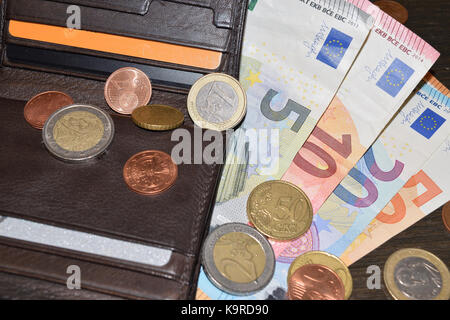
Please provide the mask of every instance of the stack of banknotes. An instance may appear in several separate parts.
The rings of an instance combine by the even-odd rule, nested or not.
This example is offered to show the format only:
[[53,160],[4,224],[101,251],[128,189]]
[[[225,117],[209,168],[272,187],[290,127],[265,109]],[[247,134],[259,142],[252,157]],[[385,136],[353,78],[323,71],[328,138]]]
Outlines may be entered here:
[[[300,255],[315,250],[331,253],[350,265],[450,200],[450,173],[446,167],[450,160],[450,92],[428,72],[439,56],[438,52],[417,35],[367,0],[282,0],[259,0],[250,2],[244,40],[240,79],[248,98],[248,111],[243,123],[231,139],[212,217],[211,229],[230,222],[249,224],[245,208],[250,193],[258,185],[266,181],[281,179],[299,186],[310,199],[314,214],[313,222],[308,232],[294,241],[278,241],[269,239],[276,257],[275,271],[272,280],[263,290],[246,297],[233,296],[215,288],[202,271],[198,283],[198,297],[202,299],[284,299],[287,291],[287,275],[290,264]],[[247,139],[255,132],[265,132],[267,144],[255,154]]]

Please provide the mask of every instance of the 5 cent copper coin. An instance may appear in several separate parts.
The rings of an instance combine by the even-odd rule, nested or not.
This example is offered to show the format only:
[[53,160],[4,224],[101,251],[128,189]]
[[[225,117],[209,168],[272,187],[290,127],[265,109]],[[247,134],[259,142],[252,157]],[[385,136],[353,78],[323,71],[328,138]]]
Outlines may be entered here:
[[50,116],[52,114],[56,111],[65,106],[72,105],[74,102],[72,98],[66,94],[61,92],[55,91],[47,91],[39,94],[30,99],[27,103],[24,108],[24,116],[26,121],[33,127],[37,129],[42,129],[45,123]]
[[176,181],[178,174],[177,166],[173,161],[170,155],[160,151],[152,150],[148,150],[139,153],[130,158],[126,163],[123,170],[124,179],[129,188],[133,191],[142,195],[154,195],[162,193],[171,187]]
[[288,284],[288,298],[291,300],[343,300],[345,297],[345,290],[343,282],[337,274],[331,269],[325,266],[316,264],[307,264],[297,269],[290,278]]
[[444,224],[448,231],[450,232],[450,202],[448,202],[443,206],[442,211],[442,215]]
[[111,108],[115,111],[122,114],[131,114],[133,110],[140,106],[147,105],[150,100],[152,92],[152,86],[150,81],[146,74],[140,70],[135,68],[127,67],[116,70],[113,74],[111,74],[106,83],[104,91],[106,101]]
[[408,20],[408,10],[402,5],[396,1],[386,0],[381,0],[379,1],[375,1],[374,4],[378,6],[380,9],[392,17],[396,20],[403,24]]

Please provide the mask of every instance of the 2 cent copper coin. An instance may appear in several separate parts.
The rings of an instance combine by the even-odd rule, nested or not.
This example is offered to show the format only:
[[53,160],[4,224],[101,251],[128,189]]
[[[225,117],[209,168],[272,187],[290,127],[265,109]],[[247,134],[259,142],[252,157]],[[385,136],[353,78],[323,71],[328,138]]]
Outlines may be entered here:
[[444,224],[448,231],[450,232],[450,202],[448,202],[443,206],[442,211],[442,215]]
[[172,160],[171,156],[162,151],[148,150],[139,153],[131,157],[126,163],[123,170],[124,179],[129,188],[133,191],[142,195],[157,195],[169,189],[176,181],[178,174],[178,170],[177,166]]
[[24,116],[26,121],[33,127],[37,129],[41,129],[44,127],[45,123],[50,116],[56,111],[60,109],[65,106],[72,105],[74,102],[72,98],[66,94],[61,92],[55,91],[47,91],[39,94],[30,99],[27,103],[24,108]]
[[135,68],[127,67],[116,70],[113,74],[111,74],[106,83],[104,91],[106,101],[111,108],[115,111],[122,114],[130,114],[138,107],[149,104],[152,92],[152,86],[150,81],[146,74],[140,70]]
[[288,298],[291,300],[343,300],[345,297],[345,288],[343,283],[339,276],[331,269],[325,266],[316,264],[307,264],[297,269],[290,278],[288,282]]
[[386,0],[381,0],[379,1],[375,1],[374,4],[378,6],[380,9],[392,17],[396,20],[403,24],[408,20],[408,10],[402,5],[396,1]]

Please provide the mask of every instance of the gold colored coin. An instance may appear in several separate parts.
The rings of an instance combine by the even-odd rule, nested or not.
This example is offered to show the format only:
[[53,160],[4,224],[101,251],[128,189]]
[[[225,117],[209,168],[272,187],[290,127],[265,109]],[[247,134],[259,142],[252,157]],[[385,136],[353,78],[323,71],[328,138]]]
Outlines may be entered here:
[[196,125],[202,128],[219,131],[223,131],[234,127],[239,124],[246,114],[247,104],[247,99],[246,94],[238,80],[226,74],[218,73],[212,73],[201,78],[193,85],[189,93],[187,103],[189,114]]
[[255,239],[245,233],[237,232],[233,232],[224,235],[217,241],[214,247],[213,254],[214,263],[219,271],[223,276],[231,281],[238,283],[249,283],[254,281],[260,277],[265,269],[266,261],[266,256],[262,247]]
[[353,282],[351,274],[348,268],[341,259],[335,256],[326,252],[318,251],[311,251],[301,255],[294,260],[290,266],[288,273],[288,282],[291,277],[297,269],[305,265],[311,264],[322,265],[327,267],[334,271],[339,277],[342,281],[344,285],[345,291],[345,299],[348,299],[351,295],[353,287]]
[[135,124],[140,127],[149,130],[153,130],[160,131],[169,130],[177,128],[183,124],[184,120],[184,114],[176,108],[170,106],[160,105],[150,105],[146,106],[143,106],[135,109],[132,114],[132,119]]
[[104,133],[104,127],[102,121],[95,114],[85,111],[76,111],[67,114],[60,118],[56,123],[53,129],[53,136],[57,145],[66,150],[69,151],[79,152],[89,150],[98,144],[102,138]]
[[448,300],[450,297],[450,277],[448,268],[437,256],[427,251],[419,249],[410,248],[396,251],[387,259],[384,269],[384,279],[387,289],[394,299],[399,300]]
[[247,202],[247,213],[249,221],[254,225],[256,229],[265,235],[276,240],[284,241],[291,240],[299,237],[309,230],[311,226],[313,218],[313,211],[311,203],[306,194],[299,188],[293,184],[285,181],[277,180],[265,182],[257,186],[251,193]]

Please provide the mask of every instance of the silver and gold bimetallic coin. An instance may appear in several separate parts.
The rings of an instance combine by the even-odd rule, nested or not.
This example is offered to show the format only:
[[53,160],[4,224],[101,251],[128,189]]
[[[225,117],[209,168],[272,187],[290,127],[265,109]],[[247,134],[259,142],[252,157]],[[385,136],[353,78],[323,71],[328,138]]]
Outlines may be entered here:
[[343,282],[345,290],[345,299],[348,299],[351,295],[353,288],[353,282],[351,274],[348,268],[344,263],[344,262],[337,257],[329,253],[320,251],[311,251],[303,254],[296,258],[289,267],[287,280],[289,283],[289,280],[298,268],[308,264],[313,264],[326,266],[335,272]]
[[51,115],[46,122],[43,129],[43,140],[46,147],[52,155],[62,160],[70,162],[80,162],[94,158],[102,154],[112,142],[114,134],[114,123],[110,116],[105,112],[93,106],[76,104],[62,108]]
[[249,295],[264,288],[272,279],[275,267],[275,258],[273,250],[267,239],[255,229],[247,225],[238,223],[229,223],[221,226],[212,231],[205,241],[202,252],[202,262],[205,273],[210,280],[215,286],[224,291],[234,295]]
[[295,239],[301,236],[308,231],[311,226],[313,218],[313,211],[311,203],[308,197],[300,188],[289,182],[278,180],[274,180],[265,182],[257,186],[250,194],[247,202],[247,213],[249,221],[254,225],[256,229],[265,235],[275,240],[285,241]]
[[450,297],[450,276],[447,266],[438,257],[427,251],[419,249],[409,248],[399,250],[391,255],[386,262],[384,269],[384,279],[387,289],[394,299],[399,300],[448,300]]
[[247,106],[247,100],[245,91],[237,80],[229,75],[218,73],[213,73],[200,78],[192,87],[189,93],[187,103],[189,113],[194,123],[201,128],[222,131],[233,128],[240,123],[246,114]]

